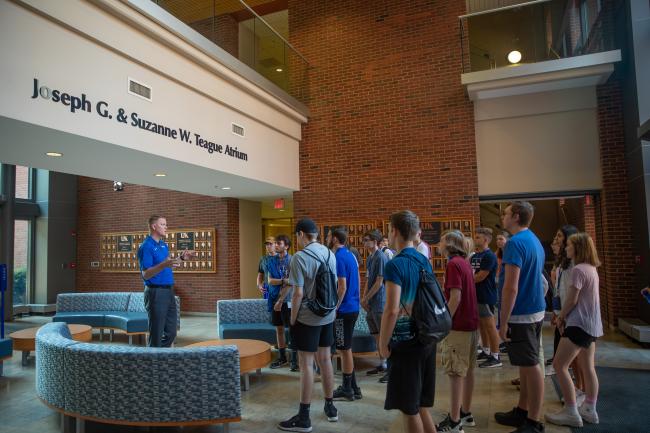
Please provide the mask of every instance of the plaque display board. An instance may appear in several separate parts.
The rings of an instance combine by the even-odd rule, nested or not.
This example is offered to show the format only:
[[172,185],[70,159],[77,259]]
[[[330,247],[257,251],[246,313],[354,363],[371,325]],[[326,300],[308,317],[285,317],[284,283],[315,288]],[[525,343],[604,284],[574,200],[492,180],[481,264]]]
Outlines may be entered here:
[[[185,250],[194,250],[197,255],[191,259],[181,262],[180,267],[172,268],[175,273],[216,273],[216,233],[214,228],[168,230],[165,241],[168,245],[170,258],[174,258]],[[139,272],[139,265],[136,252],[149,233],[142,230],[142,232],[120,232],[100,233],[100,250],[101,272]]]
[[377,228],[376,222],[367,222],[351,223],[325,224],[321,226],[320,240],[325,246],[328,233],[329,233],[332,227],[343,226],[348,229],[348,239],[350,246],[355,247],[359,252],[361,259],[361,263],[359,263],[359,269],[361,274],[365,274],[366,268],[366,260],[368,256],[368,252],[364,247],[363,242],[364,232]]
[[[431,220],[421,221],[420,225],[422,232],[421,239],[429,245],[431,252],[431,261],[433,270],[437,274],[443,274],[446,268],[447,258],[443,256],[439,246],[441,235],[448,230],[458,230],[467,236],[473,237],[474,225],[472,217],[465,219],[451,219]],[[389,221],[383,222],[383,233],[388,234]]]

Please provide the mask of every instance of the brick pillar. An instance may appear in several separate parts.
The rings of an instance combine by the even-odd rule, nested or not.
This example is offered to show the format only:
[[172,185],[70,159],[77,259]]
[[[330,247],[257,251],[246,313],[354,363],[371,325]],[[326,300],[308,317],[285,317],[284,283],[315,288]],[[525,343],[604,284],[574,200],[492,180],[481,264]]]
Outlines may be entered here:
[[582,227],[583,227],[585,232],[591,236],[596,243],[598,240],[596,229],[596,211],[593,196],[586,196],[583,202],[583,218],[584,218]]
[[603,264],[601,268],[601,286],[605,288],[600,295],[604,313],[604,319],[608,320],[610,327],[616,326],[619,317],[637,317],[638,288],[636,287],[631,207],[629,202],[623,119],[623,95],[620,80],[616,77],[612,77],[609,82],[597,88],[599,136],[600,140],[600,156],[603,180],[603,187],[599,205],[596,213],[596,231],[601,239],[599,254]]

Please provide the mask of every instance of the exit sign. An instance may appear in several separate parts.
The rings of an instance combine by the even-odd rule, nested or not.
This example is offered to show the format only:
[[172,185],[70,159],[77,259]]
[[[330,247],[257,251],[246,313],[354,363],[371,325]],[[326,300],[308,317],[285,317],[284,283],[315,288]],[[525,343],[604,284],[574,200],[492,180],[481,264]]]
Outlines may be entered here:
[[284,209],[285,204],[284,199],[276,199],[274,202],[274,209]]

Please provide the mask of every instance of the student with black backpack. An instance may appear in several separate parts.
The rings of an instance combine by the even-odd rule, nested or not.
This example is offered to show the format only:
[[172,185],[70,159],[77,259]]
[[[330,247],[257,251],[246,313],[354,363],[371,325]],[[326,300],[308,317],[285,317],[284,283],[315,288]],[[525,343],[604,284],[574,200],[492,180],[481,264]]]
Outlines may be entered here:
[[399,252],[385,267],[386,302],[382,318],[379,342],[379,352],[381,357],[390,359],[389,376],[385,404],[385,410],[398,409],[404,414],[404,431],[409,433],[435,432],[435,427],[429,409],[433,406],[435,391],[435,360],[436,348],[435,341],[445,337],[449,331],[451,320],[439,287],[433,275],[431,265],[427,259],[414,248],[414,240],[420,227],[417,215],[410,211],[401,211],[390,216],[389,242]]
[[316,224],[309,218],[299,220],[295,229],[297,243],[302,249],[292,256],[290,265],[288,282],[293,288],[290,328],[291,340],[298,351],[301,380],[301,397],[299,413],[291,418],[278,424],[278,428],[286,431],[311,432],[310,407],[314,379],[313,366],[315,359],[320,367],[325,404],[324,411],[329,422],[338,421],[338,412],[333,403],[333,389],[334,383],[330,349],[334,342],[334,330],[333,326],[338,301],[337,290],[336,263],[335,255],[327,248],[317,241],[318,231]]

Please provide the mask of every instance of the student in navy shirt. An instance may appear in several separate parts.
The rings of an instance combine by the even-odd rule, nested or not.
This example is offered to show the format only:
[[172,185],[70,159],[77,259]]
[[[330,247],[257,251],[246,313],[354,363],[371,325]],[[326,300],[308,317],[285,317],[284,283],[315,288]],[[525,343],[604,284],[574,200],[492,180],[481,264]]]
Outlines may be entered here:
[[471,259],[471,264],[474,271],[474,278],[478,303],[479,327],[483,348],[477,359],[484,362],[479,363],[479,368],[493,368],[502,366],[499,356],[499,345],[500,341],[495,321],[497,300],[496,275],[498,263],[497,257],[489,247],[492,237],[492,229],[484,227],[480,227],[475,230],[475,240],[476,252]]
[[140,246],[137,255],[139,261],[141,274],[145,284],[144,293],[144,301],[148,316],[148,347],[170,347],[176,337],[177,323],[177,309],[173,287],[174,281],[171,267],[178,267],[183,260],[188,260],[194,255],[193,251],[184,251],[174,258],[169,257],[168,247],[164,240],[167,233],[167,224],[165,218],[154,214],[149,219],[150,234]]
[[362,398],[361,391],[356,381],[352,351],[352,338],[360,307],[360,282],[358,261],[351,251],[345,246],[348,238],[347,228],[341,226],[336,226],[329,232],[326,240],[329,248],[335,253],[338,282],[338,296],[339,300],[336,318],[334,324],[335,342],[337,350],[341,353],[343,377],[343,384],[334,391],[333,398],[337,400],[344,399],[350,401]]
[[385,410],[398,409],[403,413],[405,425],[404,431],[408,433],[425,431],[432,432],[435,428],[429,408],[433,406],[435,391],[435,345],[423,345],[416,336],[416,326],[410,316],[419,284],[420,273],[422,269],[432,273],[431,263],[414,248],[414,241],[420,226],[419,219],[412,211],[402,211],[390,216],[389,243],[396,248],[399,253],[385,266],[385,276],[386,302],[382,318],[378,349],[381,357],[389,359],[389,374],[385,405]]
[[[276,338],[279,351],[279,356],[277,360],[270,364],[270,369],[280,368],[288,363],[286,352],[287,344],[285,340],[285,327],[288,331],[290,325],[291,307],[287,302],[287,298],[290,294],[291,287],[288,283],[289,271],[291,256],[288,251],[291,246],[291,239],[286,235],[282,234],[275,237],[275,244],[276,254],[268,257],[266,268],[269,277],[268,296],[267,300],[271,324],[276,327]],[[292,350],[291,357],[291,371],[298,371],[297,351]]]
[[506,245],[503,260],[505,267],[505,277],[500,312],[502,325],[499,331],[500,337],[509,344],[508,351],[510,364],[519,367],[521,387],[519,403],[512,411],[496,413],[494,418],[501,424],[517,427],[516,433],[544,433],[544,425],[540,422],[542,414],[542,404],[544,397],[544,375],[539,364],[540,339],[546,304],[542,276],[545,257],[543,248],[539,240],[529,228],[534,214],[533,206],[529,202],[515,201],[508,206],[503,215],[503,227],[514,235]]

